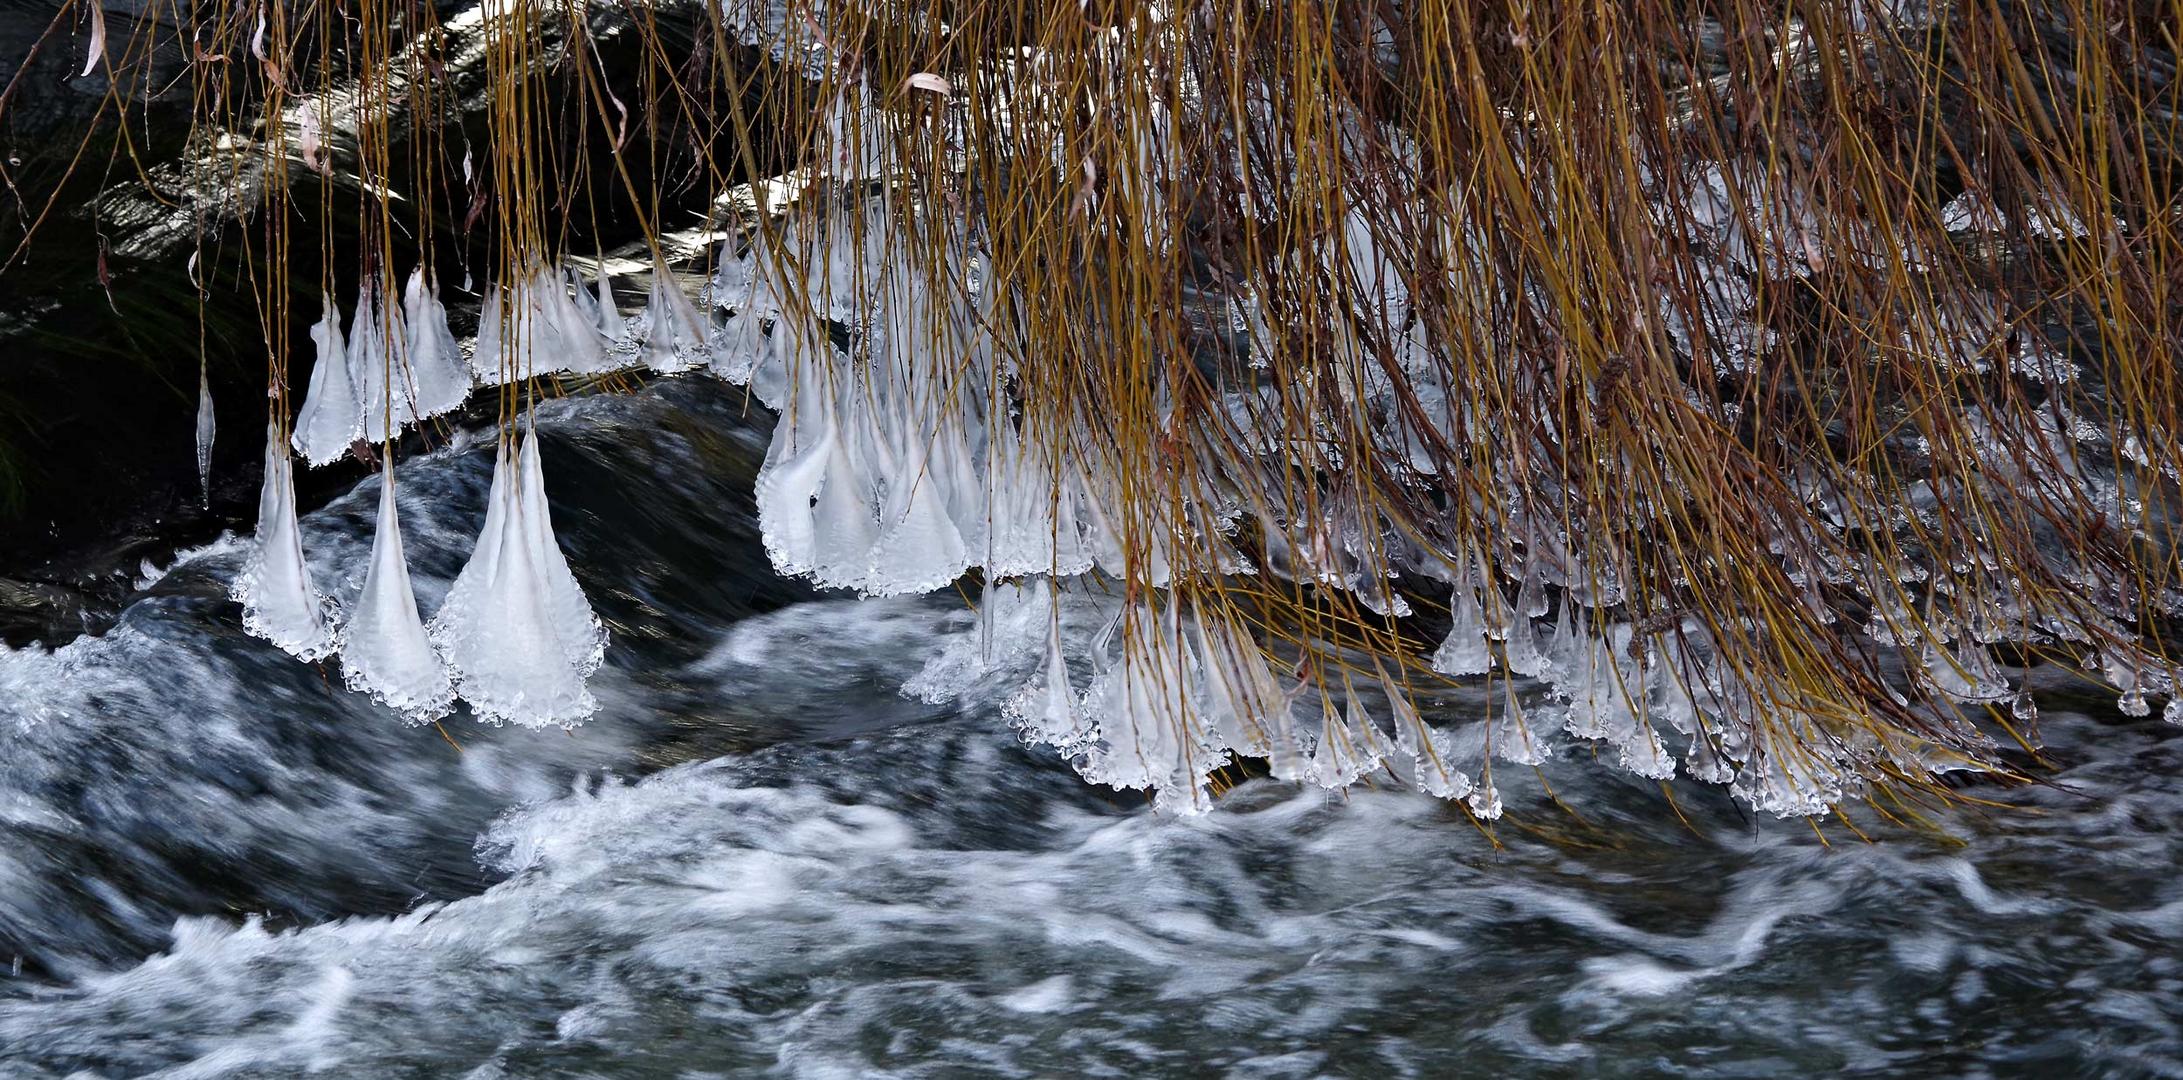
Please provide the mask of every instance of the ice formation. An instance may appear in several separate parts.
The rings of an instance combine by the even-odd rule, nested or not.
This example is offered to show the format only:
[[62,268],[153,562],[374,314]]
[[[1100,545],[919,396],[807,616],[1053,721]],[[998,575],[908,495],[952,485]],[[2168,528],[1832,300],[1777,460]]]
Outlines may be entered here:
[[269,424],[255,546],[232,585],[232,596],[242,604],[245,629],[309,663],[331,654],[339,646],[327,599],[313,588],[301,545],[290,460],[278,423]]
[[407,389],[413,403],[413,415],[420,420],[439,416],[459,408],[468,397],[474,384],[435,288],[427,286],[422,268],[411,273],[404,290],[403,310],[407,331],[406,367],[408,372]]
[[545,609],[565,658],[580,678],[588,678],[601,664],[607,639],[604,627],[591,608],[569,566],[552,529],[535,428],[524,433],[518,459],[522,487],[518,498],[534,570],[542,578]]
[[641,363],[655,372],[672,373],[691,370],[706,365],[708,358],[706,341],[708,326],[664,263],[655,260],[647,306],[636,332]]
[[611,342],[599,327],[597,311],[589,310],[591,298],[571,269],[557,272],[540,268],[530,280],[532,311],[543,333],[541,348],[551,351],[538,370],[563,370],[576,374],[600,374],[624,365],[622,360],[610,348]]
[[402,354],[406,351],[407,330],[399,309],[385,293],[384,283],[367,280],[361,291],[348,336],[350,373],[359,394],[364,438],[374,444],[381,443],[416,419],[416,399],[408,385],[407,370]]
[[340,325],[340,310],[331,294],[326,294],[322,318],[309,331],[315,347],[315,359],[305,402],[295,421],[293,440],[296,451],[312,466],[321,466],[341,457],[363,434],[363,408],[349,368],[349,352]]
[[[1605,760],[1646,779],[1685,775],[1722,786],[1770,814],[1815,814],[1860,791],[1858,760],[1925,768],[1922,746],[1840,744],[1815,718],[1773,703],[1764,725],[1735,722],[1762,710],[1732,669],[1716,662],[1703,623],[1630,619],[1611,566],[1591,561],[1551,518],[1514,512],[1506,542],[1434,560],[1334,510],[1313,518],[1277,507],[1246,513],[1211,493],[1183,508],[1180,529],[1129,520],[1117,481],[1095,463],[1058,458],[1056,440],[1025,431],[1007,395],[1018,374],[985,334],[1011,300],[968,243],[953,248],[953,291],[894,259],[883,210],[851,228],[845,215],[794,215],[744,252],[724,254],[699,311],[657,266],[644,313],[624,321],[607,284],[538,265],[487,291],[477,349],[464,372],[437,302],[412,275],[402,305],[413,401],[394,412],[397,424],[459,400],[471,383],[642,364],[662,374],[707,369],[748,387],[780,415],[755,486],[766,551],[778,571],[870,596],[940,589],[976,568],[987,575],[976,661],[956,649],[904,689],[938,700],[957,690],[961,671],[989,672],[997,636],[1036,652],[1005,710],[1026,740],[1059,749],[1092,781],[1151,791],[1160,806],[1192,813],[1210,807],[1213,771],[1242,757],[1266,759],[1275,777],[1338,789],[1377,777],[1458,802],[1480,818],[1502,813],[1493,763],[1534,764],[1552,756],[1556,737],[1601,746]],[[413,717],[433,715],[456,693],[483,719],[537,726],[577,724],[597,708],[584,682],[602,661],[605,636],[552,533],[535,434],[502,451],[476,550],[428,628],[418,627],[388,490],[369,577],[345,646],[351,684]],[[1349,677],[1325,692],[1234,622],[1171,593],[1170,543],[1199,544],[1227,574],[1263,573],[1352,593],[1370,611],[1405,619],[1428,581],[1446,582],[1448,623],[1420,664],[1452,680],[1490,680],[1483,749],[1423,720],[1402,677]],[[1941,699],[1979,706],[2024,698],[1989,650],[2019,619],[2004,609],[1955,632],[1904,607],[1906,591],[1860,568],[1798,567],[1812,612],[1832,617],[1816,589],[1851,587],[1872,598],[1868,637],[1906,649],[1912,676]],[[323,654],[332,639],[307,597],[284,481],[269,484],[260,547],[249,586],[255,630],[303,654]],[[335,456],[370,426],[368,408],[340,409],[350,370],[322,363],[295,440],[313,461]],[[1997,475],[2024,467],[2016,449],[2030,442],[2054,471],[2093,486],[2065,415],[2038,432],[1993,431],[1988,452]],[[1695,323],[1664,315],[1678,341],[1707,337],[1716,360],[1756,354],[1764,342],[1727,343],[1733,326],[1749,321],[1730,283]],[[358,380],[384,397],[390,357],[373,288],[365,290],[347,352]],[[1343,256],[1384,306],[1401,307],[1404,287],[1367,229],[1352,221]],[[1793,255],[1795,216],[1775,221],[1790,237],[1722,232],[1721,250],[1754,266]],[[2109,665],[2129,709],[2148,713],[2173,676],[2121,659]],[[1432,468],[1405,448],[1425,438],[1416,413],[1394,414],[1387,445],[1396,467]],[[1254,514],[1271,564],[1260,570],[1238,555],[1227,536]],[[1337,391],[1362,402],[1393,393],[1393,384],[1364,366]],[[1825,492],[1840,521],[1888,519],[1853,492]],[[1455,405],[1418,380],[1424,424],[1456,425]],[[324,355],[344,355],[332,300],[313,336]],[[809,294],[824,321],[797,319],[782,289]],[[1091,600],[1119,582],[1136,582],[1134,600]],[[2055,637],[2090,641],[2086,630],[2056,624]],[[2183,721],[2172,697],[2161,715]]]
[[[861,208],[819,199],[722,252],[699,307],[656,260],[643,313],[624,320],[608,283],[536,261],[487,289],[469,372],[461,372],[440,305],[412,275],[398,321],[366,287],[349,340],[355,387],[338,364],[317,371],[296,443],[314,463],[485,383],[641,365],[660,374],[706,370],[748,388],[779,415],[755,488],[767,556],[780,572],[871,597],[929,592],[983,571],[979,663],[952,652],[906,690],[945,696],[954,669],[989,671],[994,635],[1037,640],[1006,711],[1026,740],[1059,749],[1091,780],[1152,792],[1159,805],[1189,812],[1210,807],[1214,771],[1242,757],[1265,759],[1277,778],[1334,788],[1385,779],[1456,801],[1481,818],[1502,812],[1493,764],[1536,765],[1573,740],[1639,777],[1713,782],[1769,814],[1815,814],[1863,791],[1864,775],[1931,769],[1934,749],[1909,739],[1843,738],[1838,727],[1747,684],[1708,622],[1639,605],[1598,538],[1572,533],[1554,508],[1505,493],[1492,530],[1472,530],[1441,554],[1356,505],[1252,505],[1214,485],[1175,492],[1173,506],[1141,506],[1109,462],[1064,453],[1105,439],[1099,412],[1033,418],[1020,404],[1030,376],[992,337],[1022,303],[968,236],[903,236],[909,219],[879,193]],[[482,718],[533,725],[575,724],[596,708],[584,684],[603,658],[604,632],[553,537],[535,435],[503,449],[476,550],[426,632],[459,693]],[[1685,228],[1704,243],[1688,303],[1659,312],[1666,340],[1731,379],[1779,344],[1752,312],[1754,279],[1815,274],[1819,215],[1807,193],[1717,169],[1696,175]],[[1983,709],[2024,699],[1991,647],[2024,630],[2022,615],[1997,598],[1954,627],[1918,606],[1926,577],[1892,579],[1773,523],[1772,545],[1806,615],[1831,624],[1839,592],[1857,595],[1863,637],[1901,652],[1906,687],[1931,702]],[[1402,482],[1431,487],[1444,460],[1423,448],[1459,444],[1489,418],[1442,385],[1432,342],[1406,328],[1375,344],[1354,326],[1332,336],[1310,392],[1368,416],[1378,465]],[[1277,654],[1227,612],[1205,610],[1179,579],[1214,571],[1347,594],[1366,612],[1435,629],[1396,673],[1327,675],[1291,645]],[[2056,476],[2097,495],[2118,531],[2143,507],[2123,485],[2095,473],[2084,451],[2153,461],[2144,441],[2104,448],[2105,431],[2060,405],[2030,421],[1970,415],[1982,465],[1994,478]],[[1412,326],[1405,263],[1353,209],[1319,258],[1392,328]],[[1279,389],[1234,385],[1215,403],[1273,471],[1338,468],[1360,448],[1262,429]],[[1934,362],[1960,374],[1993,375],[2001,309],[1972,302],[1938,310],[1901,347],[1961,342]],[[1945,493],[1918,487],[1907,509],[1826,480],[1804,496],[1836,532],[1928,520]],[[354,634],[417,654],[399,599],[371,602],[401,562],[389,501],[370,586]],[[1478,743],[1423,721],[1406,671],[1484,690]],[[2107,663],[2130,714],[2149,714],[2174,678],[2133,655]],[[1918,553],[1949,571],[1953,588],[2012,595],[1989,552]],[[1279,343],[1256,295],[1239,288],[1223,310],[1247,357]],[[2074,371],[2068,358],[2025,334],[2011,347],[2022,374],[2054,385]],[[2115,641],[2120,628],[2088,612],[2036,628],[2056,640]],[[344,353],[332,300],[314,336],[324,356]],[[1953,226],[1981,228],[1988,209],[1974,201],[1948,209]],[[1938,717],[1960,746],[1984,745],[1965,719]],[[2125,597],[2128,584],[2086,570],[2087,589]],[[390,354],[382,324],[407,324],[405,357]],[[1473,251],[1484,239],[1450,225],[1447,245]],[[1080,609],[1108,591],[1121,594],[1085,626]],[[386,378],[407,370],[414,394],[392,400]],[[1626,524],[1645,528],[1661,508],[1635,505]],[[1447,622],[1412,607],[1432,607],[1444,582]],[[1253,533],[1255,565],[1238,550],[1243,530]],[[1152,387],[1164,411],[1175,409],[1171,387]],[[341,396],[366,396],[343,417]]]
[[[1450,621],[1423,663],[1449,679],[1489,678],[1492,702],[1484,755],[1455,761],[1453,737],[1420,721],[1408,686],[1389,676],[1295,699],[1300,681],[1249,635],[1169,595],[1169,543],[1199,544],[1229,573],[1257,572],[1228,544],[1241,510],[1210,495],[1150,530],[1123,517],[1118,482],[1091,463],[1054,460],[1055,440],[1023,432],[1004,389],[1021,377],[983,335],[1010,300],[966,242],[938,273],[902,264],[883,196],[859,216],[823,208],[793,214],[745,253],[725,255],[706,297],[726,321],[714,331],[712,371],[748,386],[780,415],[756,490],[768,554],[779,571],[872,596],[939,589],[974,567],[992,577],[1051,580],[1056,604],[1079,596],[1078,578],[1146,588],[1089,640],[1065,640],[1056,622],[1036,671],[1007,705],[1024,738],[1060,749],[1092,780],[1152,791],[1160,805],[1191,811],[1209,806],[1211,771],[1240,756],[1268,759],[1280,777],[1339,788],[1375,775],[1460,801],[1481,817],[1501,812],[1487,757],[1525,766],[1552,756],[1556,737],[1600,744],[1607,760],[1648,779],[1686,775],[1723,785],[1767,813],[1812,815],[1859,791],[1860,761],[1923,769],[1916,746],[1844,744],[1813,717],[1774,703],[1762,708],[1731,666],[1720,663],[1702,622],[1632,618],[1611,565],[1592,560],[1552,516],[1514,507],[1502,545],[1440,559],[1377,533],[1352,513],[1259,512],[1274,575],[1350,592],[1371,611],[1405,618],[1424,578],[1448,582]],[[1810,217],[1791,203],[1759,217],[1724,210],[1717,215],[1721,249],[1745,272],[1794,272]],[[1919,643],[1923,677],[1942,698],[1973,704],[2008,700],[2017,690],[1980,641]],[[1403,280],[1368,228],[1352,219],[1342,257],[1396,326],[1408,301]],[[1455,437],[1453,405],[1437,396],[1418,342],[1404,356],[1433,439]],[[1395,388],[1372,364],[1348,360],[1357,377],[1335,388],[1359,402],[1388,398]],[[1720,308],[1684,329],[1725,341],[1744,316],[1724,283]],[[1419,412],[1388,409],[1394,467],[1412,462]],[[773,290],[800,290],[825,322],[799,321]],[[1855,583],[1846,568],[1791,565],[1807,582]],[[1715,356],[1753,355],[1765,343],[1752,340]],[[1832,616],[1807,584],[1812,611]]]
[[196,416],[196,462],[200,483],[201,507],[210,507],[209,479],[213,445],[216,434],[216,417],[209,384],[209,374],[201,365],[200,376],[200,388]]
[[632,350],[631,331],[617,304],[611,285],[610,276],[602,269],[595,280],[595,294],[587,307],[593,315],[600,333],[618,353],[626,353]]
[[496,462],[485,520],[472,554],[427,630],[452,674],[455,691],[480,719],[535,727],[578,724],[596,711],[596,702],[584,682],[603,651],[603,633],[554,542],[544,500],[541,473],[531,435],[518,455],[503,444]]
[[515,340],[512,336],[514,317],[512,312],[520,312],[520,306],[511,310],[507,302],[505,285],[489,282],[483,290],[477,332],[469,360],[470,371],[477,384],[491,387],[509,381],[510,358],[503,346],[503,340]]
[[416,722],[424,722],[447,713],[453,700],[452,684],[426,633],[411,584],[399,524],[392,467],[382,469],[376,528],[370,564],[357,604],[346,627],[341,648],[344,681],[350,690],[363,693]]

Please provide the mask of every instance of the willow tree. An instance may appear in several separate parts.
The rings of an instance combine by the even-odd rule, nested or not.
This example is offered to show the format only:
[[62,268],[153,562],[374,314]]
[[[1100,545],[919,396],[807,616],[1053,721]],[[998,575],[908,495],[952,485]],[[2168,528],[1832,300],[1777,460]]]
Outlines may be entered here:
[[[1158,4],[1124,0],[649,4],[496,0],[449,15],[408,0],[154,6],[130,39],[190,42],[200,118],[199,206],[246,223],[253,266],[312,254],[282,206],[297,178],[346,171],[364,281],[348,340],[318,334],[334,422],[391,452],[440,356],[393,301],[396,264],[434,262],[412,237],[454,237],[481,252],[471,379],[497,388],[507,491],[541,490],[515,420],[537,395],[701,369],[745,386],[779,416],[757,491],[769,556],[782,572],[871,595],[976,585],[989,632],[1045,644],[1010,712],[1028,740],[1060,748],[1090,778],[1204,808],[1224,764],[1262,759],[1276,776],[1336,787],[1393,778],[1498,816],[1495,768],[1536,763],[1562,737],[1647,778],[1689,775],[1779,815],[1820,815],[1851,799],[1893,814],[1948,797],[1935,776],[1963,768],[2010,774],[2005,747],[2037,750],[2036,715],[2021,669],[2054,664],[2110,686],[2129,715],[2176,704],[2179,287],[2174,4],[1857,2],[1532,4],[1512,0]],[[512,495],[472,567],[501,581],[497,607],[461,590],[434,619],[521,642],[484,661],[434,634],[454,689],[494,718],[573,723],[598,640],[553,546],[498,540],[543,500]],[[285,278],[262,289],[276,474],[285,468],[294,405]],[[637,224],[620,252],[581,249],[569,224],[604,208]],[[698,188],[711,210],[699,228],[666,220],[663,192]],[[650,295],[626,316],[608,279],[634,268]],[[509,705],[527,678],[558,686],[550,706]]]

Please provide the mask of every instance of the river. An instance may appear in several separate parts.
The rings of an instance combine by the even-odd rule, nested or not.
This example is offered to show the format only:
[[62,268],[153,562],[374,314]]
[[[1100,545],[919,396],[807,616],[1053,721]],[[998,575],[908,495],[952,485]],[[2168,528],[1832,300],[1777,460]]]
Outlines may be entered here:
[[[1716,791],[1679,786],[1674,803],[1565,739],[1537,776],[1502,779],[1510,816],[1486,834],[1451,805],[1388,789],[1337,795],[1250,779],[1200,818],[1155,814],[1138,795],[1087,786],[1061,760],[1022,748],[999,714],[1005,670],[937,707],[898,692],[933,657],[977,632],[959,596],[863,601],[816,594],[771,574],[750,513],[749,482],[764,448],[764,412],[709,380],[667,380],[637,394],[556,402],[540,411],[556,530],[614,641],[594,686],[602,713],[572,734],[449,724],[415,729],[243,632],[225,589],[245,551],[227,539],[152,573],[115,628],[55,650],[0,651],[0,1077],[373,1077],[1662,1076],[2180,1076],[2183,1064],[2183,730],[2120,715],[2049,677],[2042,695],[2049,785],[1963,784],[1966,803],[1908,829],[1856,814],[1869,844],[1839,825],[1753,819]],[[423,609],[435,609],[482,518],[491,447],[470,435],[400,466],[401,513]],[[371,480],[304,519],[305,543],[320,583],[353,597],[366,564],[377,485]]]

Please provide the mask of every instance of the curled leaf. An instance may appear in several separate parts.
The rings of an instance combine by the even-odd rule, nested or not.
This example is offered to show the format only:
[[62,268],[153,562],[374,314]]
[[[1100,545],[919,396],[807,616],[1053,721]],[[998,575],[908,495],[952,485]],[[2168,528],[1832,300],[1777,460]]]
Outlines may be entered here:
[[936,74],[925,72],[911,74],[905,81],[905,88],[930,91],[945,97],[952,95],[953,90],[951,82],[945,78]]
[[607,94],[609,100],[618,113],[617,127],[612,146],[613,150],[618,152],[625,143],[627,131],[628,113],[624,103],[609,90]]
[[106,41],[106,30],[102,6],[98,3],[93,3],[90,7],[90,16],[91,30],[86,63],[79,76],[88,76],[93,72],[103,57]]
[[319,119],[315,112],[305,111],[299,125],[299,154],[305,166],[315,172],[325,173],[327,152],[322,142]]

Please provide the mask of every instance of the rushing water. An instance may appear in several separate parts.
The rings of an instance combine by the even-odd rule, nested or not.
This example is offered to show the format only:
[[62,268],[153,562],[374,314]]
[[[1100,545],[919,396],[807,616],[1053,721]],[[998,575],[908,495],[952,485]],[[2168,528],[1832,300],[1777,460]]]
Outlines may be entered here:
[[[897,693],[937,652],[975,632],[959,598],[862,602],[819,597],[772,577],[756,540],[746,490],[763,443],[735,395],[698,381],[547,409],[547,464],[557,529],[616,642],[595,685],[603,714],[573,735],[476,727],[411,728],[243,633],[222,586],[242,557],[232,541],[190,556],[146,589],[114,631],[51,652],[0,653],[0,1077],[1040,1076],[1856,1075],[2183,1076],[2183,733],[2150,720],[2070,714],[2062,692],[2048,695],[2053,787],[1966,789],[2005,805],[1858,842],[1842,828],[1750,820],[1716,794],[1683,789],[1676,804],[1564,747],[1543,774],[1574,814],[1554,808],[1540,785],[1504,781],[1512,816],[1490,840],[1449,805],[1394,791],[1333,796],[1252,780],[1205,818],[1162,817],[1018,746],[999,717],[997,675],[942,709]],[[457,444],[398,473],[406,537],[427,612],[458,567],[483,509],[487,449]],[[369,547],[373,484],[308,517],[305,536],[319,580],[353,594]]]

